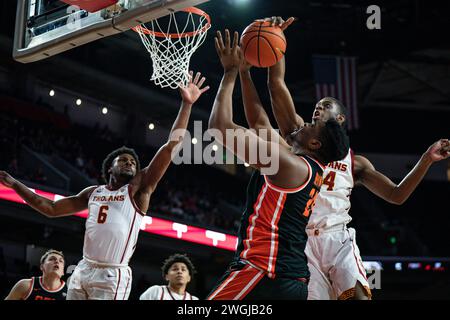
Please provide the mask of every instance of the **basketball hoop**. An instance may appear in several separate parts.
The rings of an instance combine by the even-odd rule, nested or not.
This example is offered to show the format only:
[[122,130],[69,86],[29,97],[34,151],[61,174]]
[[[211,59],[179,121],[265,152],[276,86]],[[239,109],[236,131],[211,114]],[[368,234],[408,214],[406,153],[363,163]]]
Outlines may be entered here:
[[[204,42],[208,30],[211,26],[211,21],[209,15],[197,8],[193,7],[189,7],[176,12],[171,12],[168,16],[167,27],[161,28],[162,21],[154,20],[146,25],[142,24],[131,29],[138,33],[144,45],[151,56],[153,68],[153,73],[150,80],[163,88],[168,87],[175,89],[180,86],[187,86],[189,79],[189,64],[192,55],[196,50]],[[183,19],[185,20],[184,27],[180,28],[183,22],[178,22]]]

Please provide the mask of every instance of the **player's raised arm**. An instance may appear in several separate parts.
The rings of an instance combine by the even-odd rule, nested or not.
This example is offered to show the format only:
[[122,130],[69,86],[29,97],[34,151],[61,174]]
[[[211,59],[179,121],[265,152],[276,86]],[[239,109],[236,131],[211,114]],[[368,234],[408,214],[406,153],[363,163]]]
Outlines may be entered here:
[[[214,102],[209,121],[209,128],[215,139],[231,151],[240,158],[254,167],[260,168],[270,164],[264,164],[258,159],[254,159],[257,161],[250,161],[250,145],[256,146],[258,143],[267,144],[264,140],[258,138],[255,132],[240,126],[233,122],[232,97],[236,80],[243,58],[238,45],[238,33],[235,31],[232,44],[231,42],[229,30],[225,30],[225,41],[218,30],[215,39],[215,46],[222,65],[224,69],[224,73]],[[245,145],[245,150],[238,150],[237,145]],[[232,134],[239,131],[243,134]],[[218,130],[219,135],[213,133]]]
[[[285,81],[285,59],[284,57],[273,66],[268,69],[268,86],[270,94],[273,112],[281,133],[284,138],[289,134],[296,130],[304,124],[303,120],[296,112],[293,100]],[[284,31],[295,19],[292,17],[285,21],[280,16],[275,18],[267,18],[274,24],[279,26]]]
[[357,182],[362,184],[375,194],[390,203],[399,205],[405,202],[420,183],[430,167],[433,163],[450,157],[450,143],[448,139],[440,139],[428,148],[428,149],[422,156],[415,166],[399,184],[396,184],[387,177],[376,170],[369,160],[361,156],[355,156],[355,177]]
[[27,187],[4,171],[0,171],[0,183],[12,189],[29,205],[34,209],[46,216],[51,218],[55,217],[68,216],[83,210],[87,209],[89,196],[92,191],[95,187],[93,186],[86,188],[77,195],[68,197],[55,201],[43,197],[33,192]]
[[[298,162],[292,154],[285,148],[280,148],[279,143],[269,142],[258,137],[253,130],[249,130],[236,124],[233,122],[232,101],[232,95],[242,57],[238,43],[238,33],[234,32],[233,42],[231,42],[229,30],[225,30],[225,42],[219,30],[215,39],[216,50],[224,69],[224,74],[214,102],[213,108],[210,116],[209,123],[210,132],[215,138],[219,142],[241,159],[245,161],[255,168],[275,169],[273,173],[265,173],[277,182],[282,187],[290,188],[299,185],[299,181],[304,181],[308,173],[307,168],[298,168]],[[263,159],[259,150],[265,150],[268,156],[267,159]],[[297,170],[298,175],[289,174],[290,170]],[[278,162],[278,166],[274,168],[274,162]]]
[[250,71],[251,65],[244,60],[243,58],[240,66],[239,71],[241,86],[242,96],[245,114],[247,122],[250,128],[257,129],[273,129],[270,123],[269,117],[265,111],[253,82]]
[[155,189],[158,183],[171,163],[172,155],[181,144],[189,121],[192,106],[203,93],[207,91],[210,87],[208,86],[202,88],[206,77],[201,77],[201,73],[198,71],[194,78],[191,70],[191,76],[187,87],[180,87],[179,91],[182,98],[181,106],[177,117],[174,122],[167,142],[160,148],[147,167],[142,170],[138,189],[147,193],[152,193]]
[[[275,131],[271,124],[268,116],[262,104],[252,79],[250,70],[252,66],[243,59],[239,69],[241,87],[244,109],[247,122],[250,128],[255,129],[258,136],[268,141],[276,141],[285,146],[286,147],[290,146],[280,137],[277,131]],[[261,132],[262,128],[266,132]]]

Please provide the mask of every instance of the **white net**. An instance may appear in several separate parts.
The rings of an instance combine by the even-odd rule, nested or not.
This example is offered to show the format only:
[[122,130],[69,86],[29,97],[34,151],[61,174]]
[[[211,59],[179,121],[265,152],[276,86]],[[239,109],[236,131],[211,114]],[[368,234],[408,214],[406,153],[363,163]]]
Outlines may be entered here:
[[[133,30],[137,32],[150,55],[152,60],[153,72],[150,80],[162,87],[168,87],[175,89],[181,86],[187,86],[189,79],[189,65],[191,57],[198,47],[204,42],[208,30],[211,26],[206,14],[198,14],[198,8],[195,14],[186,10],[170,13],[168,19],[167,26],[162,28],[158,19],[136,27]],[[181,26],[177,25],[181,22]]]

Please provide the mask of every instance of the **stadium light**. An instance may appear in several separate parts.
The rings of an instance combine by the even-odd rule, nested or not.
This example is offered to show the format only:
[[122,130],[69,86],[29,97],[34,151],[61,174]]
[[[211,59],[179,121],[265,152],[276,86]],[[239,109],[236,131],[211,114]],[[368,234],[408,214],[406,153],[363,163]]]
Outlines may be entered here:
[[51,91],[50,89],[49,96],[53,97],[55,95],[55,91],[52,89]]
[[247,5],[250,1],[251,0],[234,0],[235,5]]

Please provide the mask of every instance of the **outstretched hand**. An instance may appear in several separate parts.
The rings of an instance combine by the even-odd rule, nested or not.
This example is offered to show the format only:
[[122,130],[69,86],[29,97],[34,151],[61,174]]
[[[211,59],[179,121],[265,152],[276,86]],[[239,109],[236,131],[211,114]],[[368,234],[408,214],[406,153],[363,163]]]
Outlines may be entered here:
[[449,139],[441,139],[439,140],[429,147],[425,154],[429,156],[430,159],[434,162],[442,160],[447,158],[450,157],[450,143]]
[[193,71],[190,71],[190,79],[188,85],[185,87],[180,86],[179,89],[183,102],[187,103],[188,104],[194,104],[203,93],[207,91],[211,87],[207,86],[203,88],[202,87],[202,86],[206,78],[205,77],[201,77],[201,73],[199,72],[196,73],[195,78],[193,76]]
[[6,172],[4,171],[0,171],[0,183],[9,188],[12,188],[14,184],[16,181],[13,177]]
[[283,31],[289,27],[293,22],[297,20],[297,18],[293,17],[288,18],[285,22],[282,17],[278,16],[274,16],[272,17],[261,19],[255,20],[258,21],[266,21],[271,22],[271,26],[276,26],[280,27],[282,31]]
[[225,31],[225,43],[223,40],[221,32],[217,30],[217,34],[215,38],[215,47],[220,60],[225,72],[233,70],[239,70],[243,57],[240,48],[238,44],[239,40],[239,36],[238,32],[234,31],[233,41],[231,44],[230,33],[227,28]]

